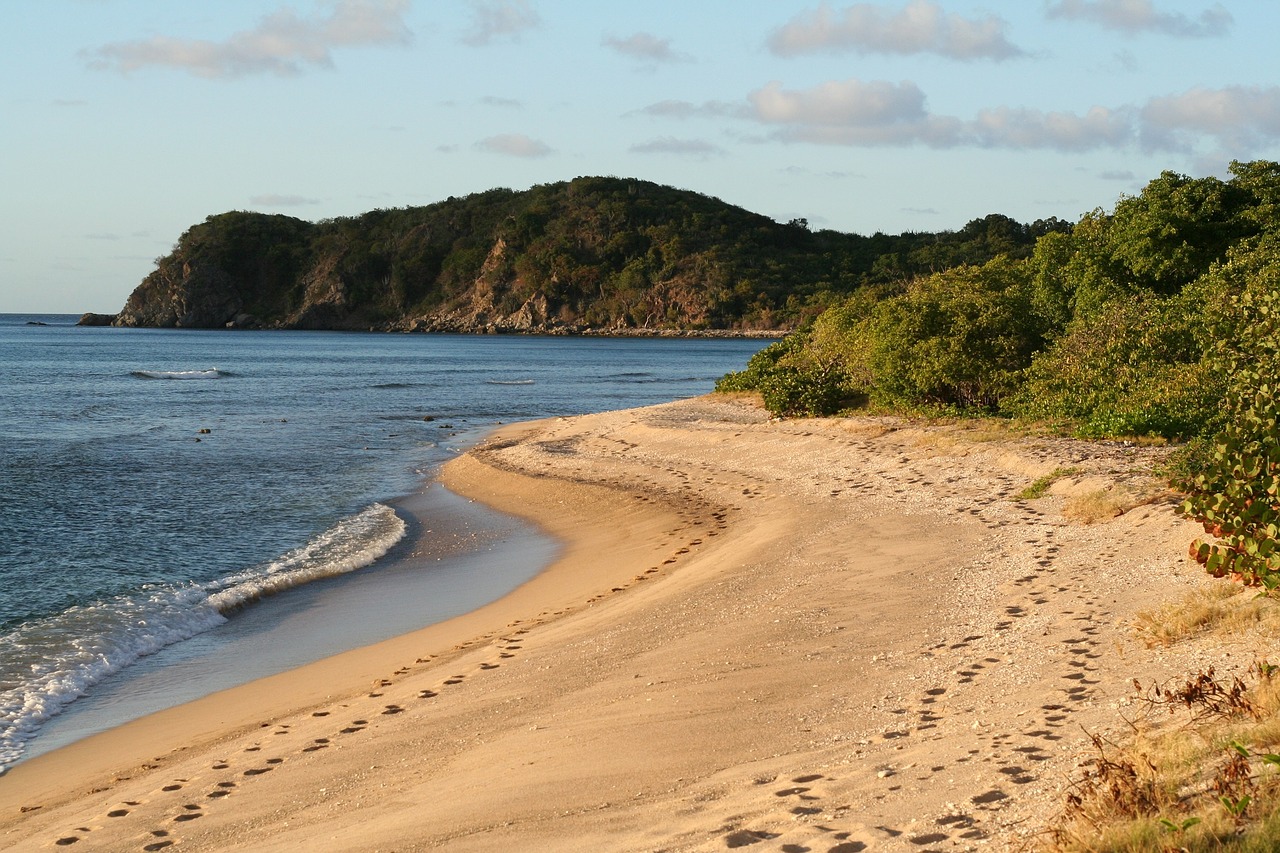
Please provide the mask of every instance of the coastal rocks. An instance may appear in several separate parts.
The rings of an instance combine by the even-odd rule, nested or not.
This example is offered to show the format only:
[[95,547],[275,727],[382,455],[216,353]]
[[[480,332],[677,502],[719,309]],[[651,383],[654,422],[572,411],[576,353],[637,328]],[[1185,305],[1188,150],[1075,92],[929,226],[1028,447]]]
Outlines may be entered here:
[[244,304],[233,277],[219,267],[170,256],[135,289],[111,325],[129,327],[189,328],[215,328],[224,326],[244,310]]
[[77,326],[112,326],[118,316],[114,314],[103,314],[91,312],[86,312],[81,316],[77,322]]

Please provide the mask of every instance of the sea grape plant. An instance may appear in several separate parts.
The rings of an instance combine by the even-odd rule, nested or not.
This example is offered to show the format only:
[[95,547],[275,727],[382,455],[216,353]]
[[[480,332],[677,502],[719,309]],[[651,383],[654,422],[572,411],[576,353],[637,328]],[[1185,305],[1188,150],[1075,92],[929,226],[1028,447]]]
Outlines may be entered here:
[[1272,265],[1269,281],[1257,282],[1238,297],[1242,318],[1237,339],[1226,348],[1222,359],[1231,379],[1227,402],[1231,420],[1215,440],[1214,453],[1208,470],[1195,479],[1195,492],[1183,505],[1183,512],[1202,523],[1213,541],[1198,539],[1191,544],[1190,554],[1216,577],[1235,576],[1248,585],[1260,585],[1271,591],[1280,585],[1280,399],[1280,287],[1280,265]]

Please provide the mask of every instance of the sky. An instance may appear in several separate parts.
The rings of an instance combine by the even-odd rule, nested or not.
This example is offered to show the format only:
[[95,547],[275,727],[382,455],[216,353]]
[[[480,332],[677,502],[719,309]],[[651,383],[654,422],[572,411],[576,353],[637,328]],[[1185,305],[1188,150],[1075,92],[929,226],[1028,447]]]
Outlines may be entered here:
[[699,192],[783,221],[806,218],[811,227],[859,233],[954,230],[993,212],[1027,222],[1055,216],[1070,221],[1136,192],[1163,171],[1227,177],[1230,160],[1280,159],[1280,68],[1275,51],[1280,4],[1258,0],[895,0],[856,3],[810,0],[313,0],[0,0],[0,312],[114,313],[187,228],[225,210],[254,210],[316,220],[434,202],[496,187],[522,188],[589,175],[633,177]]

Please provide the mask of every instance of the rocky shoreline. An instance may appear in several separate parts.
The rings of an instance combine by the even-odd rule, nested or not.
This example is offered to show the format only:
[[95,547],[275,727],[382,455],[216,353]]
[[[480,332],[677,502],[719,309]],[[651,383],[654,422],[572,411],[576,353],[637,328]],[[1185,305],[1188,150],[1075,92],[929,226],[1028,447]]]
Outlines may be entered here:
[[[307,327],[312,330],[331,331],[363,331],[388,333],[463,334],[486,335],[500,334],[635,338],[660,338],[778,339],[789,333],[788,329],[697,329],[645,327],[596,327],[567,324],[527,323],[514,322],[509,318],[494,320],[469,320],[448,316],[429,316],[395,321],[361,329],[345,326],[323,327]],[[299,327],[279,324],[267,324],[248,314],[239,314],[224,325],[225,329],[254,330],[285,330]],[[103,327],[123,327],[137,325],[121,321],[121,315],[85,312],[76,323],[80,326]]]

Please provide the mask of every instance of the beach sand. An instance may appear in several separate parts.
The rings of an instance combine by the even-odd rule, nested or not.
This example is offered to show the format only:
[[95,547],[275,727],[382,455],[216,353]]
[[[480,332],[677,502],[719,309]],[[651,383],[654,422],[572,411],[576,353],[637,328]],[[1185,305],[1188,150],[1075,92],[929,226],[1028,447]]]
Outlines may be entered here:
[[[1196,532],[1146,471],[1160,450],[1007,435],[972,424],[922,427],[890,419],[772,420],[751,401],[708,397],[663,406],[508,426],[444,468],[445,484],[463,495],[537,523],[565,544],[553,566],[505,598],[466,616],[165,711],[21,764],[0,780],[0,849],[290,851],[707,851],[740,848],[789,851],[1026,850],[1058,809],[1072,773],[1090,753],[1089,732],[1122,739],[1136,678],[1148,684],[1212,663],[1223,673],[1250,665],[1250,649],[1206,642],[1147,649],[1129,626],[1135,613],[1212,582],[1185,555]],[[1082,498],[1102,494],[1128,511],[1083,524]],[[1032,480],[1061,468],[1076,469],[1038,500],[1016,498]]]

